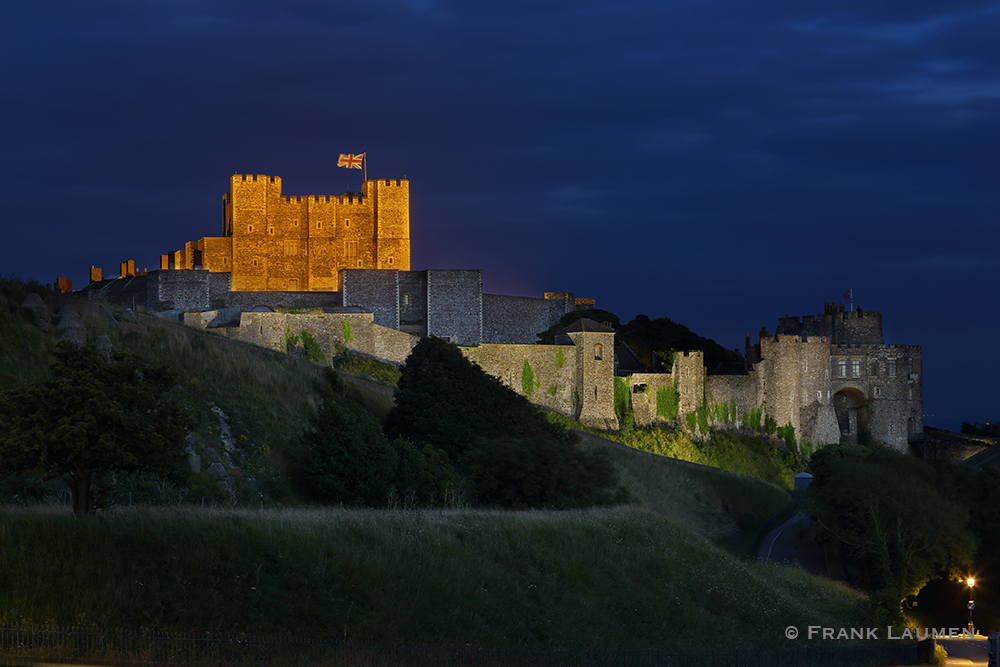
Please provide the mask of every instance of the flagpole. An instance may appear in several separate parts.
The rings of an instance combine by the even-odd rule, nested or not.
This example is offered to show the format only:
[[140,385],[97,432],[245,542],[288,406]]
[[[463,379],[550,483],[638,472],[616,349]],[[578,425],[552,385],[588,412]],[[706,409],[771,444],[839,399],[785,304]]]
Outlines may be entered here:
[[367,169],[366,171],[367,163],[366,165],[367,159],[367,154],[366,152],[362,154],[363,170],[363,176],[364,182],[367,182]]

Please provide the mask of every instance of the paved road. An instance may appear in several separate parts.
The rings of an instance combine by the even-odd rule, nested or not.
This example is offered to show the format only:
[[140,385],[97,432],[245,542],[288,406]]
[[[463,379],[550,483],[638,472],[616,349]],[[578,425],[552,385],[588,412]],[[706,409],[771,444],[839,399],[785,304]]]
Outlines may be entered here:
[[804,543],[800,538],[800,533],[810,526],[809,517],[804,513],[800,513],[772,530],[763,540],[758,555],[758,561],[784,563],[796,566],[814,574],[829,576],[829,571],[824,550],[821,546]]
[[938,643],[944,647],[948,654],[947,666],[961,666],[973,665],[986,667],[988,660],[987,640],[982,638],[974,639],[937,639]]

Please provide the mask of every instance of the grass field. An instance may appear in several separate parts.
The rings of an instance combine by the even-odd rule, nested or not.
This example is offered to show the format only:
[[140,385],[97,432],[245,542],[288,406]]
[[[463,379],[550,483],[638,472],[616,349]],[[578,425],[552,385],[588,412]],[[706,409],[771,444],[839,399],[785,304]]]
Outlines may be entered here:
[[847,623],[859,595],[847,588],[787,568],[755,565],[738,560],[693,531],[644,509],[621,508],[571,512],[391,511],[387,510],[223,512],[143,509],[76,521],[63,510],[25,510],[0,512],[0,621],[10,623],[24,618],[65,624],[253,632],[291,632],[299,636],[342,637],[350,641],[405,641],[496,645],[670,647],[769,646],[784,645],[783,630],[787,625],[839,625]]

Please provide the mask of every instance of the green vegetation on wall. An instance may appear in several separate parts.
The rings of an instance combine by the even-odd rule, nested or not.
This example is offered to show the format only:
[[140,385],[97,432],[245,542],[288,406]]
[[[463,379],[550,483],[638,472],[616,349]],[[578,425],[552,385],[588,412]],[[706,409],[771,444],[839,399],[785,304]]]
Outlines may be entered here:
[[681,395],[676,386],[670,387],[661,387],[656,390],[656,415],[670,421],[677,419],[677,415],[681,405]]
[[353,335],[351,325],[348,320],[341,320],[341,325],[343,338],[345,342],[349,344],[353,342]]
[[658,350],[654,352],[655,356],[657,357],[665,372],[672,372],[675,358],[677,351],[672,349],[668,350]]
[[658,388],[656,392],[656,411],[658,416],[672,422],[677,419],[679,411],[680,399],[680,394],[676,386],[662,387]]
[[790,452],[797,452],[798,450],[797,442],[795,434],[795,428],[789,421],[785,426],[777,427],[775,432],[785,443]]
[[286,327],[284,338],[285,353],[291,353],[297,344],[302,343],[304,355],[307,360],[313,363],[321,365],[326,365],[326,356],[321,347],[309,330],[303,329],[297,334],[292,334],[290,328]]
[[562,368],[565,363],[565,356],[562,347],[560,347],[556,355],[556,362],[557,368]]
[[326,365],[326,356],[319,344],[308,330],[301,330],[300,337],[302,341],[305,352],[306,359],[314,363],[322,365]]
[[741,420],[743,428],[758,433],[763,433],[763,429],[762,420],[764,412],[763,404],[760,406],[754,407],[742,412],[741,416]]
[[620,420],[624,419],[631,409],[629,383],[626,378],[616,376],[614,379],[614,408],[617,415]]
[[521,380],[523,393],[527,396],[532,396],[535,388],[534,374],[529,361],[525,359],[522,371],[522,376]]

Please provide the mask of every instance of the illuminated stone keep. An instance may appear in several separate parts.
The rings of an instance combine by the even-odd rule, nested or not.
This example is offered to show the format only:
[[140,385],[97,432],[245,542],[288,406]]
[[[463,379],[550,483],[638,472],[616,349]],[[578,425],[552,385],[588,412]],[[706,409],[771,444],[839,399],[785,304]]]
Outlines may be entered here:
[[261,175],[233,175],[229,192],[223,198],[223,235],[186,243],[185,248],[161,257],[161,269],[186,269],[231,274],[231,290],[237,292],[260,291],[283,292],[334,292],[340,289],[340,270],[345,269],[410,269],[409,184],[407,180],[377,180],[364,182],[361,193],[349,193],[339,196],[283,196],[280,177]]

